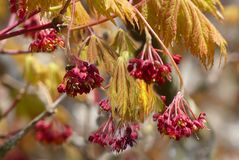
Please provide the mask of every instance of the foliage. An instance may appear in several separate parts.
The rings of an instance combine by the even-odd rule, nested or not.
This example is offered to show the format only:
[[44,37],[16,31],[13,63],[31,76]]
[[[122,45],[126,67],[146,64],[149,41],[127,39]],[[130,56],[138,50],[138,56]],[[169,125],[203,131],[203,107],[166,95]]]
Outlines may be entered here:
[[[22,67],[22,74],[23,82],[32,87],[38,97],[36,101],[41,100],[45,106],[45,110],[24,127],[11,136],[7,136],[6,140],[0,148],[0,152],[2,156],[27,134],[30,129],[34,129],[36,140],[49,145],[59,145],[69,141],[75,130],[67,124],[63,124],[57,117],[53,117],[60,103],[66,95],[75,98],[85,96],[82,100],[89,108],[91,104],[99,105],[98,110],[102,111],[107,120],[101,124],[98,130],[89,137],[89,141],[109,148],[113,151],[120,152],[136,144],[140,130],[140,125],[152,116],[158,127],[160,133],[176,140],[196,134],[200,130],[206,128],[206,113],[201,113],[196,117],[187,100],[183,86],[178,87],[177,92],[172,92],[173,88],[171,84],[177,85],[176,80],[172,75],[176,70],[181,81],[182,77],[178,66],[183,56],[169,52],[175,48],[175,44],[180,45],[199,59],[203,66],[208,69],[213,66],[216,49],[220,48],[220,55],[226,63],[227,53],[227,43],[224,38],[203,13],[209,13],[219,20],[223,20],[223,6],[219,0],[109,0],[88,0],[84,1],[70,0],[15,0],[9,0],[11,15],[8,26],[0,31],[0,39],[2,44],[0,53],[8,55],[26,54],[23,59],[19,60]],[[3,45],[11,42],[6,39],[22,35],[32,41],[25,51],[6,49]],[[8,110],[2,115],[3,119],[16,107],[24,94],[29,94],[27,90],[24,93],[20,92]],[[111,36],[97,31],[97,27],[101,28],[108,27],[113,31]],[[40,62],[38,57],[37,52],[44,57],[48,57],[48,62]],[[108,97],[104,100],[102,92]],[[165,88],[162,92],[156,92]],[[174,98],[168,100],[169,96]],[[49,54],[51,58],[49,63]],[[22,116],[21,112],[18,116]]]

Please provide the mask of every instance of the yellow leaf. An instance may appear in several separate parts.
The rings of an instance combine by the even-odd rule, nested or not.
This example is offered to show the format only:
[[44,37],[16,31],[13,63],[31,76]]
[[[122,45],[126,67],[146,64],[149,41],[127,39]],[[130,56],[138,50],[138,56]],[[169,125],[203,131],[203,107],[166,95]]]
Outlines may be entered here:
[[[90,17],[85,9],[82,5],[80,1],[76,3],[75,6],[75,11],[74,20],[73,24],[76,26],[88,24],[90,20]],[[66,19],[70,19],[71,17],[72,10],[72,6],[71,6],[67,9],[66,16],[67,16]]]
[[154,109],[155,111],[154,104],[155,102],[157,97],[154,95],[152,85],[147,85],[144,81],[140,80],[136,80],[132,77],[129,74],[127,70],[127,65],[129,53],[127,51],[123,52],[119,58],[118,58],[114,73],[110,81],[110,85],[108,93],[109,100],[112,107],[112,113],[113,117],[118,117],[123,121],[130,121],[134,122],[139,121],[143,121]]
[[118,53],[118,55],[124,51],[129,51],[130,53],[134,53],[137,47],[136,47],[135,43],[132,39],[126,32],[121,29],[119,29],[114,39],[114,40],[111,45],[112,49]]
[[87,58],[90,63],[97,63],[101,66],[103,66],[106,71],[110,74],[112,74],[115,63],[116,63],[117,55],[112,49],[99,38],[94,35],[92,35],[89,41],[89,44],[87,48]]
[[26,0],[26,8],[29,13],[30,13],[38,9],[40,9],[42,16],[45,15],[52,17],[56,16],[59,12],[63,6],[66,1],[67,0],[46,0],[48,1],[44,0]]
[[202,10],[210,13],[219,19],[223,19],[223,15],[220,13],[224,10],[222,5],[220,1],[221,0],[192,0],[192,1],[198,8]]
[[[202,63],[206,68],[210,68],[213,64],[214,60],[214,55],[216,47],[220,47],[221,56],[226,61],[227,52],[226,47],[227,44],[225,40],[214,26],[210,22],[201,11],[202,10],[207,11],[220,18],[220,13],[217,9],[217,5],[222,11],[222,6],[218,0],[210,0],[206,1],[202,0],[176,0],[172,1],[164,0],[153,0],[147,4],[147,8],[143,7],[142,9],[142,13],[146,13],[147,19],[151,26],[160,22],[160,27],[153,27],[157,33],[161,37],[164,42],[166,46],[170,46],[174,41],[182,43],[191,53],[199,58]],[[157,14],[149,10],[154,9],[157,5]],[[156,15],[156,18],[153,16]]]
[[118,16],[124,21],[126,22],[127,19],[132,25],[133,25],[138,22],[134,8],[127,0],[87,0],[88,2],[88,4],[92,11],[96,13],[98,15],[102,15],[110,18],[112,13]]

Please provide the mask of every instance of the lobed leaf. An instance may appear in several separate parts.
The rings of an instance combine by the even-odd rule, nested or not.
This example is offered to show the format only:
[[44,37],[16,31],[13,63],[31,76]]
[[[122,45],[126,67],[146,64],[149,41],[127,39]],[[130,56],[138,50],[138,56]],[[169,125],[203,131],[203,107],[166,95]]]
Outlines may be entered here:
[[221,12],[225,11],[224,10],[222,5],[220,1],[221,0],[192,0],[192,1],[200,10],[205,11],[211,13],[211,14],[219,19],[223,19],[223,16]]
[[87,60],[91,63],[97,63],[101,66],[103,66],[106,71],[111,74],[113,73],[113,69],[116,62],[117,56],[117,54],[107,45],[99,38],[94,35],[93,34],[90,38],[88,47],[87,48]]
[[[223,10],[219,0],[206,0],[208,1],[200,0],[176,0],[172,1],[164,0],[152,0],[147,3],[147,7],[142,8],[142,13],[145,13],[147,21],[149,22],[151,26],[160,22],[160,27],[153,27],[157,33],[157,34],[161,36],[166,46],[169,46],[175,41],[183,42],[182,43],[193,55],[198,57],[202,63],[206,68],[210,68],[213,64],[214,60],[214,55],[216,47],[220,47],[221,58],[222,56],[226,62],[227,53],[226,48],[227,44],[225,40],[214,26],[210,22],[201,11],[202,10],[207,11],[220,18],[220,13],[217,9],[217,5]],[[157,7],[157,13],[155,13],[155,7]]]
[[119,29],[114,39],[114,40],[111,45],[111,48],[118,53],[119,56],[121,52],[122,54],[124,51],[128,51],[130,53],[134,53],[136,49],[137,48],[135,43],[132,39],[124,30],[120,29]]
[[[85,25],[89,23],[90,19],[90,17],[80,1],[79,1],[77,2],[76,2],[75,6],[75,10],[74,19],[73,26]],[[71,7],[68,7],[66,14],[67,17],[65,18],[69,20],[71,18],[72,10],[72,5],[69,6]]]
[[102,15],[110,18],[112,13],[118,16],[124,21],[128,21],[133,25],[138,22],[134,8],[127,0],[87,0],[88,2],[88,4],[92,11],[96,13],[98,15]]
[[129,74],[127,70],[127,66],[129,55],[128,51],[124,51],[118,59],[115,68],[114,73],[110,81],[110,85],[108,93],[109,100],[112,107],[112,113],[113,117],[118,117],[123,121],[134,121],[132,122],[142,121],[155,109],[159,110],[160,106],[157,106],[157,108],[154,108],[155,101],[157,101],[157,97],[155,95],[153,91],[152,85],[147,85],[144,81],[140,80],[136,80],[132,77]]
[[38,9],[40,9],[41,13],[41,14],[45,16],[45,15],[53,17],[57,15],[63,6],[66,1],[67,0],[46,0],[48,1],[44,0],[26,0],[26,8],[29,13],[30,13]]

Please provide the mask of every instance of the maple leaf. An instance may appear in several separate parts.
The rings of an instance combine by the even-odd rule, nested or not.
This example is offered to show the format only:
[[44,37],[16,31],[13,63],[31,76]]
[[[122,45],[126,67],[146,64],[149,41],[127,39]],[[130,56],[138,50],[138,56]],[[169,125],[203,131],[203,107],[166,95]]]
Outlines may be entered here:
[[44,16],[46,15],[50,17],[54,17],[54,16],[58,15],[59,12],[62,8],[65,2],[65,0],[46,0],[48,1],[44,0],[26,0],[26,8],[28,12],[29,13],[30,13],[36,10],[40,9],[42,17],[44,14]]
[[[210,22],[201,11],[202,10],[207,11],[218,17],[222,16],[221,15],[216,6],[217,5],[222,6],[218,0],[210,0],[206,1],[200,0],[176,0],[172,1],[164,0],[151,0],[142,8],[142,12],[145,17],[150,24],[157,33],[162,39],[166,46],[170,46],[174,41],[178,42],[182,42],[186,48],[190,50],[193,55],[197,56],[205,67],[205,68],[209,68],[213,65],[214,59],[214,55],[216,47],[220,47],[221,56],[226,61],[227,52],[226,47],[227,44],[225,40],[215,27]],[[158,27],[153,25],[159,23]]]
[[[74,7],[75,7],[74,19],[73,26],[85,25],[89,23],[90,19],[90,17],[80,1],[76,2],[76,3]],[[67,22],[70,22],[70,20],[72,12],[72,5],[70,5],[67,9],[66,15],[65,19],[69,21]]]
[[114,66],[116,62],[118,56],[117,55],[107,44],[103,42],[103,40],[94,35],[93,35],[90,37],[89,44],[87,47],[87,60],[91,63],[97,63],[101,66],[103,66],[106,71],[110,74],[112,74],[114,69]]
[[[130,54],[126,51],[125,50],[117,60],[113,74],[110,81],[110,85],[108,93],[109,98],[112,109],[112,113],[113,117],[118,117],[123,121],[142,121],[155,109],[154,106],[155,103],[157,98],[154,94],[152,86],[145,83],[144,81],[140,80],[136,80],[132,77],[129,74],[127,70],[127,66],[129,55]],[[159,108],[159,106],[156,107]]]
[[224,11],[224,9],[220,1],[221,0],[192,0],[192,1],[197,7],[203,11],[204,11],[208,12],[212,14],[216,17],[220,19],[223,19],[223,15],[220,13]]
[[135,11],[133,6],[126,0],[87,0],[88,2],[88,4],[92,11],[96,13],[98,15],[103,15],[107,17],[111,18],[112,13],[116,15],[121,18],[124,22],[129,21],[133,26],[136,22],[137,24],[137,19]]
[[135,52],[137,47],[135,43],[132,39],[124,30],[120,29],[117,32],[117,33],[111,45],[111,48],[115,50],[118,54],[119,56],[122,52],[127,51],[130,53],[134,53]]

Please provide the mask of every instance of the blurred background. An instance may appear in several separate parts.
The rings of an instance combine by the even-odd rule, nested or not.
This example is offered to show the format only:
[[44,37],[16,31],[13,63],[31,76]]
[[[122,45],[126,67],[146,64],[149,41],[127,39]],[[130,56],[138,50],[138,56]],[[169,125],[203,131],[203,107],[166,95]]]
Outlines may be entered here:
[[[5,156],[0,158],[6,160],[104,160],[189,160],[239,160],[239,0],[222,0],[225,10],[225,20],[222,22],[218,22],[211,16],[207,15],[211,21],[227,40],[228,44],[228,57],[226,66],[218,67],[220,57],[216,54],[214,67],[207,72],[196,58],[186,53],[183,54],[183,59],[180,65],[181,70],[183,74],[185,89],[192,99],[190,102],[195,110],[206,112],[209,124],[209,128],[203,131],[196,136],[179,141],[175,141],[159,135],[155,124],[150,120],[144,123],[138,142],[136,146],[119,154],[113,153],[106,149],[94,144],[90,144],[87,140],[90,133],[97,129],[97,125],[104,119],[103,115],[98,115],[98,108],[92,99],[94,93],[80,97],[76,100],[68,98],[61,103],[64,107],[58,110],[56,117],[62,121],[66,122],[72,126],[74,133],[66,143],[60,146],[45,145],[35,141],[33,131],[27,134],[24,139]],[[61,79],[64,74],[64,70],[63,54],[61,49],[54,54],[36,54],[28,56],[22,55],[7,55],[1,54],[1,48],[26,50],[31,40],[20,36],[15,38],[4,41],[0,41],[0,112],[4,113],[13,102],[17,96],[28,82],[32,84],[24,94],[14,110],[5,118],[0,118],[0,145],[7,139],[6,134],[13,133],[27,124],[33,118],[43,111],[47,103],[53,101],[58,96],[55,90]],[[7,25],[9,17],[8,0],[0,0],[0,30]],[[106,24],[99,31],[99,33],[110,36],[108,29],[113,27]],[[31,71],[27,70],[30,65]]]

